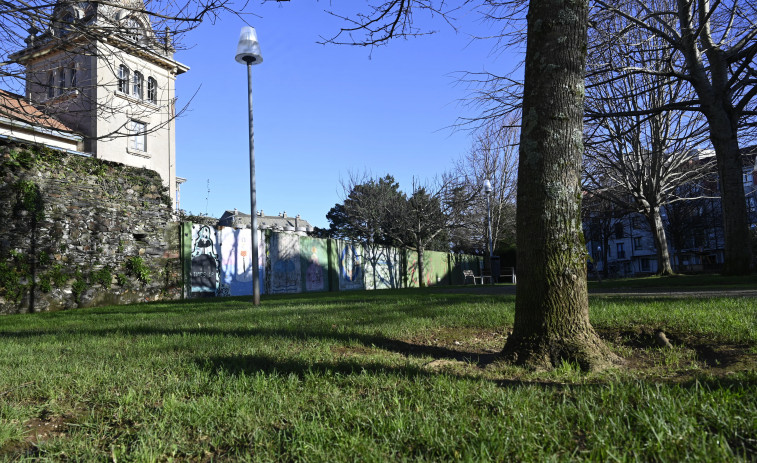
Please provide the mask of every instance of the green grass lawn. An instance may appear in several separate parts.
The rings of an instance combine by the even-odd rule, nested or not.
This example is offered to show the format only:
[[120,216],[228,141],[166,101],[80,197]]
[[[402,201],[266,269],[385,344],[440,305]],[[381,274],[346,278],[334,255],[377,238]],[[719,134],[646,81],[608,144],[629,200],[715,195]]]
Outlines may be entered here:
[[724,276],[713,274],[707,274],[687,275],[682,274],[669,276],[654,276],[631,278],[594,280],[589,282],[589,289],[597,291],[608,290],[644,290],[701,291],[735,290],[746,289],[753,290],[757,289],[757,275],[737,276]]
[[[243,299],[209,299],[0,317],[0,461],[418,461],[680,461],[685,460],[728,461],[757,459],[757,301],[750,298],[673,299],[616,297],[592,299],[592,322],[616,352],[627,359],[625,367],[601,373],[585,374],[569,363],[552,372],[535,372],[493,362],[512,324],[515,297],[451,293],[431,289],[265,297],[256,309]],[[654,330],[663,329],[675,347],[662,350],[652,341]]]

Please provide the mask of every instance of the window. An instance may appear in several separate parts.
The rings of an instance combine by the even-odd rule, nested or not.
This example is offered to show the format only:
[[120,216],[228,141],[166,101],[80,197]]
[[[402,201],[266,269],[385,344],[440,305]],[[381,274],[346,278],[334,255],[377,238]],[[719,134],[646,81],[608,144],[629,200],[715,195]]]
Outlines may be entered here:
[[127,38],[133,41],[138,42],[141,38],[143,34],[143,29],[141,23],[133,17],[129,17],[124,24],[125,34]]
[[129,92],[130,76],[130,72],[128,68],[123,64],[119,66],[118,77],[118,91],[128,94]]
[[634,237],[634,249],[639,250],[640,248],[641,250],[643,245],[642,242],[642,237]]
[[614,226],[615,232],[615,237],[618,238],[623,238],[624,236],[624,228],[622,223],[621,222],[617,222]]
[[146,123],[135,120],[131,120],[131,125],[130,130],[131,134],[129,138],[129,148],[139,151],[146,151]]
[[74,89],[75,88],[77,87],[77,70],[75,67],[71,67],[69,71],[70,79],[70,88]]
[[66,85],[65,69],[64,68],[60,68],[58,74],[58,94],[60,95],[64,93]]
[[648,258],[642,258],[641,261],[641,270],[644,272],[649,272],[650,270],[650,259]]
[[132,79],[133,87],[133,91],[132,93],[135,98],[143,99],[143,87],[144,81],[143,74],[136,70],[133,74],[133,81]]
[[47,97],[50,98],[54,97],[54,90],[55,92],[54,83],[54,75],[53,71],[49,71],[48,73],[47,84]]
[[153,77],[149,77],[147,87],[147,98],[150,103],[157,104],[157,81]]
[[623,259],[627,256],[625,256],[624,243],[616,243],[617,258],[619,259]]

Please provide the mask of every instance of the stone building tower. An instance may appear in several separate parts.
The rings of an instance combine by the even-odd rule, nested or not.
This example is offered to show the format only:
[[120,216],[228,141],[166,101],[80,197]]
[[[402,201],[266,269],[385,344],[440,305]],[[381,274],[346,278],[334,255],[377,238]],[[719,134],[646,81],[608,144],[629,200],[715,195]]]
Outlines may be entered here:
[[113,0],[109,2],[58,0],[53,10],[51,20],[46,30],[41,31],[35,27],[30,28],[26,47],[10,57],[26,67],[26,97],[55,117],[84,136],[82,150],[102,159],[157,171],[169,189],[172,199],[176,199],[175,132],[175,77],[190,68],[174,60],[170,30],[158,34],[154,31],[142,0]]

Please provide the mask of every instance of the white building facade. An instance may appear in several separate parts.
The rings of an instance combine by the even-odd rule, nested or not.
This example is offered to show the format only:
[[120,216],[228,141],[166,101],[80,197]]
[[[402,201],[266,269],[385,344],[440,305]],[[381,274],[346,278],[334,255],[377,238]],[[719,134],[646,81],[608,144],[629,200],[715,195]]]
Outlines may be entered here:
[[190,68],[174,60],[174,50],[168,30],[159,37],[152,28],[142,0],[115,0],[111,2],[75,2],[59,0],[54,8],[52,27],[45,31],[30,29],[26,47],[10,57],[26,67],[26,98],[83,136],[82,151],[101,159],[154,170],[160,174],[175,202],[177,197],[175,137],[175,78]]

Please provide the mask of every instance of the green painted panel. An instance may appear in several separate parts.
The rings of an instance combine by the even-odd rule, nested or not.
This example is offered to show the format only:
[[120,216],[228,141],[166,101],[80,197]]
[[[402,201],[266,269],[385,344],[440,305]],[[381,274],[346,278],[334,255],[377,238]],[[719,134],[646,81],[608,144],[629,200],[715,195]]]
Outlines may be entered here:
[[444,285],[449,284],[448,255],[446,252],[430,251],[425,252],[426,268],[426,277],[427,285],[431,286],[436,285]]
[[[426,286],[431,286],[443,284],[449,284],[449,271],[447,253],[434,251],[424,251],[424,278]],[[416,250],[409,250],[406,252],[407,266],[407,283],[409,287],[419,287],[419,280],[418,258]]]
[[184,298],[189,296],[190,284],[191,262],[192,229],[193,225],[192,222],[182,222],[180,232],[180,257],[182,264],[182,297]]
[[300,237],[300,257],[301,261],[300,268],[302,273],[303,291],[308,292],[329,290],[329,272],[328,241],[324,239],[313,238],[309,237]]

